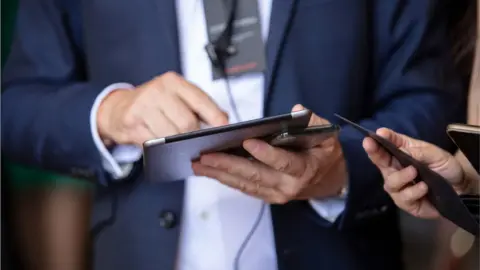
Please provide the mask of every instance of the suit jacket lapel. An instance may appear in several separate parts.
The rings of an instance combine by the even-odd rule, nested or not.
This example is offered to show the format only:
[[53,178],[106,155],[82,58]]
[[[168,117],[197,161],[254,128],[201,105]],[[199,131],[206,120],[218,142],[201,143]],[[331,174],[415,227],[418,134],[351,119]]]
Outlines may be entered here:
[[271,16],[270,21],[269,32],[266,51],[267,64],[267,68],[265,80],[265,96],[267,99],[275,76],[277,62],[284,42],[284,38],[289,28],[290,23],[295,7],[297,0],[272,0]]
[[161,43],[163,48],[158,48],[162,53],[162,60],[163,64],[169,67],[173,67],[173,71],[181,74],[181,67],[179,51],[179,42],[177,25],[176,10],[176,0],[153,0],[158,10],[159,22],[161,25],[162,32],[157,34],[161,35],[160,39],[164,41],[159,43]]

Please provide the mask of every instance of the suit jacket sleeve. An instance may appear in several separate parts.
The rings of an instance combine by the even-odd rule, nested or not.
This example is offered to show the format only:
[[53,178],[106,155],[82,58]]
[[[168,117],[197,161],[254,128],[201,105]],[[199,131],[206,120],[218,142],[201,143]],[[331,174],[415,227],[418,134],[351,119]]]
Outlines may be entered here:
[[[453,150],[445,131],[446,126],[453,122],[464,122],[465,112],[465,91],[461,89],[459,80],[453,71],[447,36],[445,11],[438,1],[421,0],[403,1],[393,1],[375,0],[371,10],[372,46],[372,59],[373,63],[371,88],[374,93],[368,116],[357,122],[370,130],[375,130],[380,127],[387,127],[401,133],[433,143],[447,149]],[[344,126],[340,136],[341,143],[346,158],[349,176],[349,191],[345,212],[336,222],[342,227],[358,224],[361,220],[387,212],[393,205],[389,197],[383,190],[383,182],[377,169],[369,160],[362,146],[362,135],[349,126]]]
[[7,158],[15,162],[60,172],[71,176],[92,179],[104,178],[100,155],[94,144],[90,130],[90,111],[96,97],[106,85],[94,85],[88,81],[82,61],[80,41],[75,39],[71,28],[72,24],[64,9],[54,0],[25,0],[19,2],[14,41],[3,74],[2,116],[2,149]]

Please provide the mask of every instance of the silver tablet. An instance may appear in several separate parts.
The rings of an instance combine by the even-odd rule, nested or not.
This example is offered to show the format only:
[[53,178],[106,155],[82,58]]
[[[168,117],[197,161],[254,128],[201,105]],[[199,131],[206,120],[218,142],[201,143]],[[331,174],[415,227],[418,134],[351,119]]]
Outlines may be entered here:
[[312,113],[309,109],[282,115],[247,121],[219,127],[205,129],[147,141],[143,145],[143,154],[144,170],[146,178],[150,181],[160,182],[181,180],[193,175],[191,164],[192,160],[198,159],[201,154],[216,152],[221,152],[241,147],[242,143],[247,139],[272,137],[285,132],[291,129],[303,128],[307,127]]

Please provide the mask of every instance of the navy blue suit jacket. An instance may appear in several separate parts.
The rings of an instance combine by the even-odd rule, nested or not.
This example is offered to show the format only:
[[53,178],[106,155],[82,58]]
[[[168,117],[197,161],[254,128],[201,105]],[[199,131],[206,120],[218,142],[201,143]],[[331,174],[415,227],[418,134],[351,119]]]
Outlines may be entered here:
[[[445,128],[448,123],[462,120],[464,97],[451,68],[444,18],[438,1],[430,0],[273,0],[270,31],[266,48],[267,64],[265,91],[265,115],[288,113],[294,104],[300,103],[335,123],[334,113],[338,113],[371,129],[385,126],[407,134],[448,148]],[[125,81],[137,85],[167,71],[183,72],[180,65],[174,0],[87,0],[79,1],[57,0],[21,0],[17,21],[16,38],[3,75],[2,118],[3,151],[10,160],[79,177],[104,180],[109,177],[102,168],[100,155],[93,142],[90,130],[89,115],[94,99],[103,88],[112,83]],[[345,211],[333,225],[320,218],[303,200],[271,207],[280,270],[346,269],[401,269],[400,243],[394,206],[382,189],[382,179],[362,149],[362,136],[346,125],[339,136],[348,165],[350,189]],[[93,225],[111,222],[95,239],[95,269],[137,270],[172,269],[174,265],[182,209],[183,183],[153,184],[142,181],[141,171],[135,178],[125,183],[98,188],[93,215]],[[175,220],[167,225],[158,219],[165,210],[175,215]],[[118,197],[118,206],[112,219],[110,193],[113,189]]]

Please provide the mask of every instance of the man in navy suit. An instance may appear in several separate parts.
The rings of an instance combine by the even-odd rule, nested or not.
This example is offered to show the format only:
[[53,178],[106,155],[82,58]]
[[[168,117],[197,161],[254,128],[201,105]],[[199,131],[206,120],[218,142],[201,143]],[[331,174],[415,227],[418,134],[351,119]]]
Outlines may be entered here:
[[[362,137],[350,127],[344,126],[339,138],[302,153],[291,153],[254,140],[245,142],[243,147],[256,157],[256,161],[218,154],[205,156],[192,165],[196,175],[184,181],[154,183],[146,181],[142,174],[139,145],[146,140],[198,129],[203,125],[215,126],[289,112],[295,104],[302,104],[316,113],[310,124],[334,122],[333,114],[338,113],[371,129],[383,126],[446,147],[448,143],[444,130],[447,123],[460,120],[464,97],[452,72],[441,5],[437,1],[331,0],[285,0],[239,1],[257,7],[259,32],[265,48],[265,68],[225,79],[216,79],[204,46],[209,42],[207,10],[201,7],[209,1],[180,0],[102,1],[20,0],[16,39],[4,73],[2,105],[3,151],[14,161],[96,181],[99,185],[93,211],[95,269],[139,270],[162,269],[260,269],[264,270],[363,269],[401,269],[401,247],[395,209],[382,187],[381,177],[362,149]],[[263,209],[264,202],[273,203]]]

